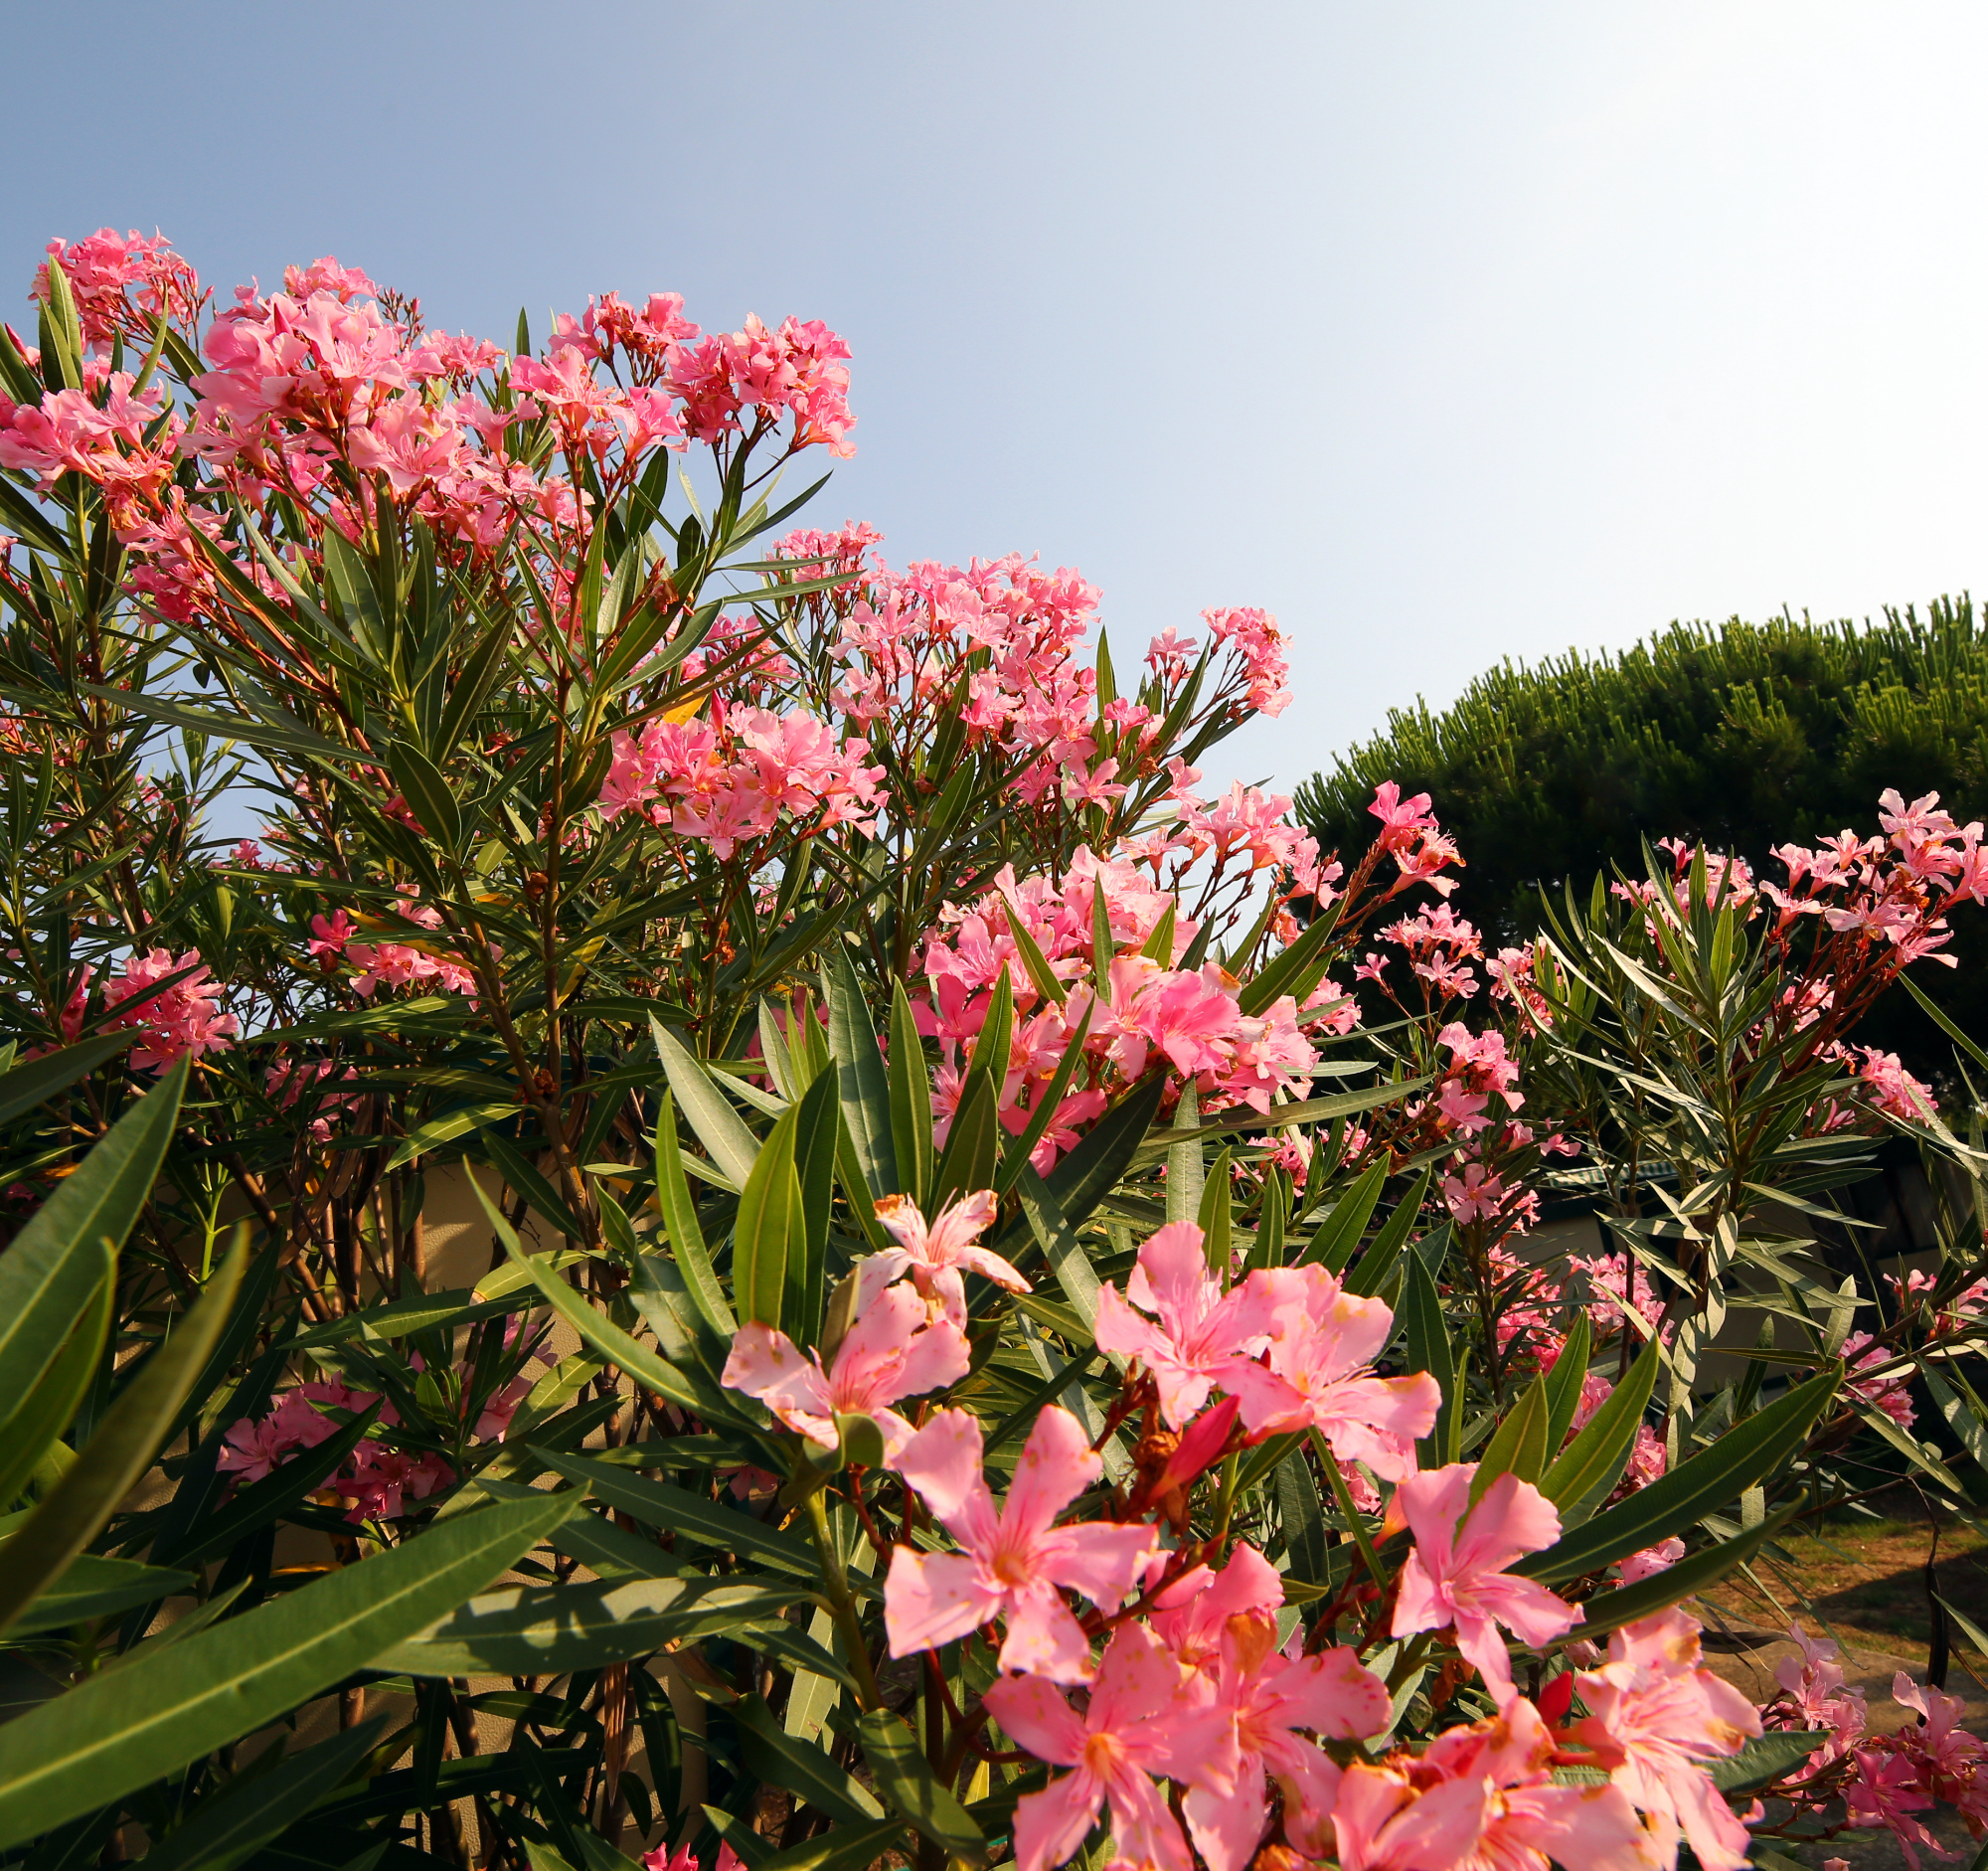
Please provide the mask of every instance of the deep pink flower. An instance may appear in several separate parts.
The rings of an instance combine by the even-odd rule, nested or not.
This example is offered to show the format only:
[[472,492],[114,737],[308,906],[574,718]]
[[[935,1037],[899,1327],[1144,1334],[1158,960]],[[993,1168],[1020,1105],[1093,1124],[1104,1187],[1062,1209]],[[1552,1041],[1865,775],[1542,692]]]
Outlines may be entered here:
[[863,1415],[877,1424],[892,1463],[914,1434],[911,1426],[889,1405],[957,1382],[969,1369],[969,1350],[963,1333],[946,1318],[933,1319],[914,1289],[902,1285],[889,1288],[865,1306],[839,1346],[826,1374],[816,1351],[801,1352],[785,1333],[755,1322],[744,1325],[735,1339],[721,1381],[762,1402],[782,1423],[826,1449],[839,1446],[838,1415]]
[[[128,1010],[114,1014],[104,1023],[111,1028],[136,1028],[141,1036],[128,1057],[132,1069],[158,1071],[187,1054],[200,1055],[228,1050],[240,1030],[236,1017],[215,1005],[224,990],[192,949],[175,958],[167,949],[155,948],[129,956],[118,975],[105,983],[105,1005],[116,1008],[132,1003]],[[192,971],[164,991],[154,991],[154,984],[186,968]]]
[[1555,1544],[1562,1532],[1557,1511],[1536,1487],[1508,1472],[1494,1480],[1473,1508],[1467,1501],[1477,1463],[1459,1463],[1407,1476],[1399,1486],[1390,1513],[1405,1520],[1416,1543],[1403,1564],[1391,1630],[1397,1636],[1454,1625],[1456,1647],[1478,1670],[1501,1708],[1516,1695],[1507,1650],[1496,1626],[1503,1624],[1530,1645],[1543,1643],[1567,1631],[1577,1619],[1578,1612],[1535,1582],[1503,1570],[1512,1560]]
[[1016,1871],[1047,1871],[1077,1855],[1101,1805],[1109,1804],[1115,1849],[1113,1862],[1158,1871],[1191,1871],[1192,1859],[1165,1797],[1151,1777],[1173,1775],[1220,1743],[1221,1717],[1190,1707],[1183,1673],[1151,1630],[1130,1622],[1113,1633],[1081,1718],[1041,1674],[1002,1679],[986,1690],[984,1703],[1008,1735],[1039,1760],[1074,1771],[1021,1799],[1015,1813]]
[[1071,1413],[1054,1404],[1041,1412],[1018,1463],[1005,1503],[998,1513],[982,1472],[983,1439],[979,1419],[964,1411],[940,1410],[906,1446],[895,1464],[964,1550],[961,1554],[926,1555],[900,1545],[886,1582],[886,1623],[893,1655],[901,1656],[950,1641],[1000,1616],[1008,1622],[999,1664],[1069,1683],[1088,1681],[1092,1673],[1089,1641],[1058,1591],[1068,1586],[1103,1609],[1116,1609],[1156,1548],[1157,1536],[1151,1526],[1078,1523],[1059,1528],[1055,1518],[1101,1473],[1101,1462]]
[[1227,1294],[1207,1265],[1203,1230],[1190,1222],[1172,1222],[1160,1228],[1140,1248],[1122,1298],[1113,1283],[1099,1290],[1094,1335],[1099,1349],[1130,1359],[1137,1358],[1156,1381],[1162,1416],[1176,1430],[1197,1414],[1238,1357],[1253,1357],[1269,1341],[1272,1302],[1261,1286],[1250,1281]]

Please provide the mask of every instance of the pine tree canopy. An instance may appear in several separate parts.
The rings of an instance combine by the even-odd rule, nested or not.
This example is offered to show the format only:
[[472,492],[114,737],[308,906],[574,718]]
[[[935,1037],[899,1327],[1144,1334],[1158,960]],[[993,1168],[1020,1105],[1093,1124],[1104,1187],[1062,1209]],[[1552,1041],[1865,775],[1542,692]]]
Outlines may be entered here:
[[[1493,944],[1520,940],[1538,927],[1536,888],[1587,887],[1596,872],[1642,874],[1641,841],[1675,834],[1740,854],[1770,880],[1783,880],[1770,848],[1848,829],[1875,834],[1878,795],[1890,785],[1909,799],[1934,790],[1957,819],[1988,818],[1988,622],[1966,595],[1936,599],[1926,612],[1887,610],[1883,624],[1819,623],[1785,614],[1765,622],[1678,623],[1619,654],[1570,652],[1530,667],[1510,660],[1476,678],[1452,707],[1390,710],[1386,728],[1298,788],[1298,806],[1323,847],[1359,852],[1371,836],[1367,807],[1378,781],[1395,777],[1406,792],[1427,791],[1468,862],[1455,902]],[[1912,974],[1967,1031],[1988,1037],[1988,938],[1967,926],[1950,945],[1957,969],[1921,962]],[[1951,1046],[1915,1008],[1886,1009],[1886,1032],[1863,1035],[1930,1069],[1951,1073]]]

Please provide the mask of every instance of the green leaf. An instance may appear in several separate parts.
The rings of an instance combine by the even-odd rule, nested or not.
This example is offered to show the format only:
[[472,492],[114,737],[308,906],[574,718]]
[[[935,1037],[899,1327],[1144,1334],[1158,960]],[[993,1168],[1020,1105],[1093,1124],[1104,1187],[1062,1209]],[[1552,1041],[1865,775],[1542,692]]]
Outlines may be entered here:
[[669,1244],[690,1296],[718,1341],[725,1342],[737,1334],[737,1323],[707,1250],[683,1166],[681,1145],[675,1125],[673,1094],[664,1092],[658,1120],[655,1161],[657,1197]]
[[1026,924],[1026,920],[1009,909],[1004,902],[1005,924],[1015,942],[1026,971],[1039,994],[1052,1005],[1063,1006],[1067,997],[1067,989],[1054,971]]
[[545,1264],[552,1256],[527,1256],[505,1218],[471,1176],[469,1184],[515,1268],[539,1289],[556,1313],[606,1361],[629,1373],[637,1382],[683,1408],[703,1415],[710,1407],[689,1384],[683,1374],[654,1351],[636,1341],[577,1293]]
[[1831,1738],[1830,1729],[1803,1731],[1780,1731],[1752,1738],[1736,1755],[1703,1762],[1716,1787],[1723,1793],[1744,1793],[1786,1778]]
[[[1083,1329],[1083,1342],[1089,1342],[1094,1331],[1099,1285],[1096,1275],[1049,1186],[1031,1167],[1025,1167],[1017,1187],[1026,1222],[1034,1234]],[[1107,1354],[1122,1371],[1125,1361],[1118,1353]]]
[[135,1102],[30,1219],[0,1258],[0,1425],[8,1424],[23,1407],[111,1273],[117,1253],[141,1213],[171,1137],[187,1079],[186,1060],[171,1068],[154,1090]]
[[989,1076],[969,1071],[964,1092],[949,1129],[945,1150],[936,1169],[930,1205],[934,1217],[964,1196],[993,1186],[999,1151],[999,1129],[995,1087]]
[[1334,932],[1337,918],[1330,914],[1320,914],[1294,941],[1240,988],[1238,999],[1240,1009],[1246,1018],[1258,1016],[1281,996],[1292,991],[1292,986],[1311,964],[1323,956]]
[[1419,1465],[1426,1468],[1442,1465],[1454,1457],[1446,1435],[1447,1404],[1456,1386],[1456,1369],[1439,1298],[1432,1277],[1418,1255],[1408,1256],[1400,1312],[1406,1331],[1406,1368],[1409,1371],[1426,1371],[1436,1379],[1445,1406],[1430,1434],[1417,1443]]
[[518,1116],[521,1109],[515,1097],[457,1106],[420,1124],[401,1140],[385,1167],[392,1170],[456,1138]]
[[821,983],[828,1010],[828,1041],[835,1067],[845,1128],[858,1169],[871,1196],[900,1192],[902,1188],[896,1154],[888,1076],[858,977],[846,948],[836,942],[824,960]]
[[129,1048],[136,1036],[129,1031],[98,1035],[16,1065],[0,1076],[0,1124],[9,1123],[26,1112],[43,1106],[70,1085],[90,1074]]
[[741,1756],[748,1770],[767,1785],[778,1786],[832,1818],[857,1824],[882,1816],[881,1803],[846,1770],[837,1765],[819,1744],[789,1736],[756,1693],[732,1704],[731,1712],[738,1724]]
[[112,1616],[170,1595],[190,1591],[197,1584],[194,1575],[182,1571],[85,1553],[78,1556],[60,1577],[11,1627],[11,1637],[18,1638],[43,1631],[63,1629],[80,1622]]
[[777,1329],[781,1325],[790,1243],[802,1230],[801,1196],[794,1156],[796,1113],[792,1107],[777,1120],[751,1167],[742,1190],[734,1232],[733,1276],[735,1295],[742,1317]]
[[1384,1158],[1365,1171],[1341,1196],[1317,1228],[1296,1264],[1316,1262],[1334,1276],[1342,1273],[1357,1250],[1390,1174],[1390,1162]]
[[1746,1488],[1756,1485],[1801,1448],[1813,1424],[1834,1397],[1843,1375],[1840,1366],[1816,1376],[1728,1432],[1710,1446],[1620,1503],[1568,1532],[1554,1547],[1514,1563],[1513,1571],[1549,1584],[1585,1575],[1682,1531],[1737,1500]]
[[[750,1626],[780,1622],[795,1601],[794,1588],[780,1583],[679,1577],[504,1588],[473,1598],[370,1655],[369,1666],[380,1671],[441,1677],[483,1674],[547,1676],[640,1658],[675,1642],[716,1634],[741,1636]],[[553,1497],[578,1502],[577,1493]]]
[[1156,1073],[1122,1097],[1053,1168],[1045,1180],[1073,1228],[1081,1225],[1120,1181],[1149,1132],[1165,1090],[1165,1077]]
[[650,1024],[654,1043],[678,1106],[722,1174],[730,1179],[734,1189],[743,1189],[760,1147],[756,1137],[714,1083],[702,1063],[665,1027],[653,1017]]
[[951,1791],[937,1779],[912,1735],[899,1716],[883,1708],[867,1712],[858,1724],[865,1758],[885,1798],[924,1837],[953,1857],[984,1862],[987,1852],[985,1835]]
[[790,1234],[782,1314],[791,1337],[804,1346],[816,1345],[820,1338],[827,1280],[827,1245],[834,1204],[836,1160],[841,1141],[840,1106],[833,1073],[823,1070],[801,1096],[796,1110],[794,1141],[799,1204]]
[[1678,1603],[1705,1592],[1739,1566],[1748,1562],[1763,1545],[1776,1538],[1802,1508],[1797,1501],[1732,1539],[1707,1547],[1644,1579],[1590,1597],[1582,1608],[1586,1619],[1563,1641],[1593,1640],[1622,1625],[1652,1616]]
[[8,1627],[93,1539],[151,1463],[183,1401],[227,1324],[248,1252],[246,1225],[199,1300],[167,1341],[143,1363],[62,1477],[41,1500],[6,1547],[7,1566],[0,1573],[0,1631]]
[[1581,1523],[1618,1482],[1653,1390],[1662,1352],[1652,1339],[1586,1425],[1550,1465],[1541,1490],[1560,1509],[1564,1528]]
[[[479,1147],[512,1188],[569,1240],[583,1243],[588,1239],[584,1226],[554,1188],[515,1144],[494,1129],[481,1132]],[[477,1180],[472,1173],[467,1179],[475,1186]]]
[[[859,1825],[835,1828],[818,1837],[786,1851],[766,1857],[749,1871],[855,1871],[881,1861],[884,1853],[904,1834],[904,1821],[894,1818]],[[714,1810],[706,1806],[707,1815]]]
[[408,806],[421,828],[422,834],[435,841],[445,852],[453,853],[460,848],[462,833],[460,810],[443,776],[426,755],[406,742],[395,742],[387,748],[388,766]]
[[811,1581],[820,1579],[821,1561],[812,1543],[672,1484],[636,1476],[583,1455],[558,1453],[534,1447],[535,1457],[602,1502],[644,1524],[704,1546],[738,1554]]
[[308,1812],[357,1771],[386,1728],[389,1717],[381,1714],[260,1772],[260,1761],[200,1803],[186,1821],[153,1844],[143,1858],[150,1871],[228,1871],[264,1843],[288,1829],[300,1813]]
[[[1360,1297],[1376,1297],[1394,1277],[1396,1264],[1408,1246],[1427,1192],[1431,1172],[1424,1170],[1398,1204],[1343,1280],[1346,1290]],[[1449,1224],[1444,1222],[1418,1245],[1417,1254],[1429,1266],[1440,1267]]]
[[116,1670],[89,1678],[69,1693],[0,1727],[0,1849],[11,1847],[116,1798],[275,1719],[366,1665],[379,1652],[441,1616],[518,1559],[580,1505],[580,1496],[560,1495],[527,1504],[490,1506],[443,1522],[410,1541],[169,1645],[126,1657]]
[[1516,1406],[1503,1418],[1480,1456],[1468,1495],[1473,1505],[1497,1478],[1508,1471],[1516,1474],[1520,1480],[1537,1485],[1547,1466],[1549,1414],[1545,1375],[1541,1375],[1529,1386]]
[[1204,1236],[1204,1252],[1207,1265],[1225,1286],[1229,1283],[1233,1258],[1234,1215],[1231,1172],[1231,1151],[1225,1147],[1210,1169],[1202,1191],[1196,1220]]
[[1273,1471],[1274,1489],[1288,1557],[1290,1573],[1302,1582],[1324,1585],[1327,1577],[1327,1543],[1322,1504],[1311,1471],[1302,1459],[1280,1461]]
[[1587,1310],[1577,1307],[1560,1353],[1547,1377],[1548,1420],[1547,1445],[1550,1457],[1562,1448],[1578,1407],[1583,1380],[1586,1376],[1590,1346],[1590,1329]]
[[902,979],[894,979],[891,1019],[891,1052],[887,1070],[894,1149],[900,1176],[899,1190],[923,1209],[930,1188],[933,1159],[933,1125],[926,1061]]
[[0,1425],[0,1507],[17,1499],[69,1427],[97,1375],[116,1304],[116,1280],[105,1276],[87,1302],[83,1314],[59,1347],[57,1356],[17,1411]]

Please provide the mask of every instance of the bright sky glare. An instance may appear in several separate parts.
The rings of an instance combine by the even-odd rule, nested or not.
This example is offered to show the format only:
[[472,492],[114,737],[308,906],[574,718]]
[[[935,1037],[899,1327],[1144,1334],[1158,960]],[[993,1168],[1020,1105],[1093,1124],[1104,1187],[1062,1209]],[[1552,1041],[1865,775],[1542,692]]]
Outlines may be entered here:
[[852,342],[859,447],[810,516],[880,525],[893,560],[1032,551],[1100,585],[1121,667],[1151,632],[1219,602],[1268,605],[1293,636],[1296,705],[1233,740],[1209,774],[1295,781],[1418,692],[1438,704],[1499,658],[1626,643],[1677,616],[1865,614],[1975,581],[1988,472],[1982,449],[1988,16],[1979,6],[1777,0],[1658,5],[1040,4],[993,7],[392,4],[354,0],[335,9],[235,4],[10,8],[0,298],[18,307],[45,240],[109,225],[163,230],[220,288],[328,252],[421,297],[429,321],[509,341],[517,310],[579,309],[589,291],[677,289],[706,326],[793,313],[824,318]]

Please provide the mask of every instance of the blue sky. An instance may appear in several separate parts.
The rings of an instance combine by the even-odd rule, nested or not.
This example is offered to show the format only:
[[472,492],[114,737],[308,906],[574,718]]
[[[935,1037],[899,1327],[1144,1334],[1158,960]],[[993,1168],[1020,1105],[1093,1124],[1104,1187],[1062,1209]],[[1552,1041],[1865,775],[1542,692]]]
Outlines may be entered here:
[[1127,647],[1218,602],[1268,605],[1293,636],[1296,704],[1231,741],[1215,776],[1299,778],[1418,692],[1438,704],[1499,658],[1623,644],[1679,615],[1861,614],[1976,582],[1988,473],[1982,442],[1988,166],[1979,146],[1988,14],[1972,6],[1700,5],[932,5],[282,4],[9,8],[0,255],[22,293],[46,239],[110,225],[162,230],[221,287],[329,252],[421,298],[429,321],[509,340],[517,309],[579,308],[590,290],[679,290],[706,326],[794,313],[825,318],[852,342],[858,452],[816,504],[817,523],[871,520],[895,560],[1031,550],[1099,584],[1115,642]]

